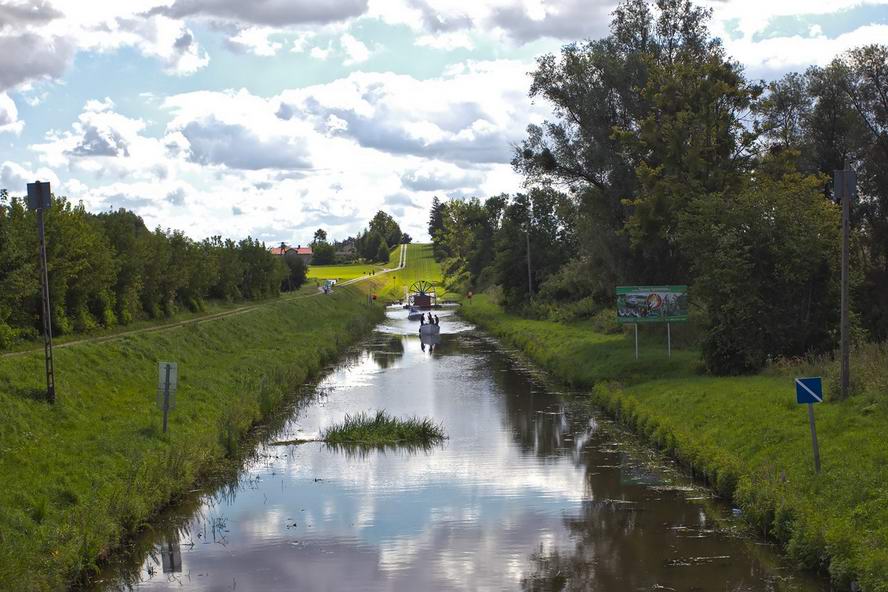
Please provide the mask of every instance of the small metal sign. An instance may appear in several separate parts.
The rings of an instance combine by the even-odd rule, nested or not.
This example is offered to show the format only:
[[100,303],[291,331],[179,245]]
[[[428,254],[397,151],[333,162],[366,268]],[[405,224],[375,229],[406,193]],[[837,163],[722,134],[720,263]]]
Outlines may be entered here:
[[27,184],[27,199],[26,201],[28,209],[32,210],[47,209],[51,207],[51,193],[50,182],[36,182]]
[[805,378],[796,378],[795,382],[797,401],[798,404],[810,404],[823,402],[823,398],[822,381],[820,377],[809,377]]
[[157,405],[162,411],[166,406],[166,409],[174,409],[176,401],[176,394],[178,379],[177,363],[173,362],[158,362],[158,368]]
[[167,383],[167,367],[169,370],[169,377],[168,375],[169,386],[171,390],[176,390],[177,386],[178,378],[177,363],[173,362],[158,362],[158,388],[163,390]]
[[818,440],[817,439],[814,411],[814,404],[823,402],[823,398],[822,381],[820,377],[808,377],[804,378],[796,378],[795,381],[797,403],[802,404],[807,404],[814,459],[815,472],[820,473],[821,465]]

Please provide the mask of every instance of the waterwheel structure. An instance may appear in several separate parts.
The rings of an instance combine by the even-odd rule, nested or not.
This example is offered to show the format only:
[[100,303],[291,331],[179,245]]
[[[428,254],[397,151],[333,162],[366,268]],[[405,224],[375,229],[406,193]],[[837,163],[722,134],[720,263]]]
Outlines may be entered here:
[[435,284],[426,280],[420,280],[415,282],[409,287],[408,304],[416,308],[423,309],[429,309],[437,305],[437,300],[435,288]]

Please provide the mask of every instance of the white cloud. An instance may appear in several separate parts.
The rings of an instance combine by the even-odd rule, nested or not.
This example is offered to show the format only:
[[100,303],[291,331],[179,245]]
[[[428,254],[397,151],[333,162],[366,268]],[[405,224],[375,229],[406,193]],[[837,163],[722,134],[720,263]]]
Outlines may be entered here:
[[340,44],[346,55],[345,65],[355,65],[366,61],[370,55],[370,51],[366,45],[349,33],[345,33],[340,38]]
[[196,43],[191,32],[183,22],[160,15],[146,17],[144,13],[155,5],[157,1],[135,0],[107,3],[90,3],[77,0],[57,0],[53,4],[36,0],[0,5],[0,91],[24,85],[31,81],[60,78],[78,51],[115,51],[123,47],[134,47],[144,55],[158,59],[170,73],[180,75],[193,73],[208,64],[208,56]]
[[341,237],[356,233],[379,208],[398,214],[402,227],[414,237],[424,237],[428,207],[434,194],[483,195],[519,189],[521,180],[509,167],[510,142],[522,138],[527,121],[538,121],[544,111],[531,105],[526,93],[528,63],[501,61],[467,64],[449,69],[443,77],[425,80],[391,74],[353,72],[348,78],[264,98],[247,91],[201,91],[166,97],[159,107],[170,116],[164,127],[149,126],[147,121],[121,113],[110,97],[90,99],[67,131],[51,131],[44,142],[32,147],[43,163],[67,174],[66,187],[72,199],[82,199],[92,210],[126,206],[145,218],[147,225],[180,228],[197,238],[214,234],[237,237],[251,235],[267,241],[307,242],[318,225]]
[[329,44],[326,48],[322,48],[318,46],[313,47],[308,54],[313,58],[322,61],[324,61],[328,59],[332,52],[332,48]]
[[315,33],[311,32],[299,32],[293,40],[290,51],[294,53],[304,53],[308,47],[309,42],[315,37]]
[[0,188],[4,188],[8,190],[11,195],[18,196],[26,194],[26,185],[35,181],[47,181],[51,183],[52,191],[58,193],[62,188],[57,176],[52,170],[45,168],[33,169],[25,167],[15,162],[5,161],[0,166]]
[[483,182],[485,175],[480,171],[467,169],[448,163],[437,161],[427,161],[419,166],[408,170],[401,176],[402,184],[406,189],[414,191],[437,191],[452,190],[460,188],[476,188]]
[[451,49],[456,41],[465,45],[467,38],[453,35],[458,32],[473,32],[507,39],[516,44],[523,44],[542,38],[573,40],[606,35],[610,14],[618,3],[613,0],[372,0],[367,14],[392,24],[405,24],[417,32],[427,33],[422,38],[425,45]]
[[15,102],[9,97],[7,93],[0,92],[0,133],[7,133],[20,134],[24,126],[24,122],[18,119],[18,112]]
[[825,65],[844,52],[858,46],[874,43],[883,43],[888,37],[888,25],[868,25],[830,39],[822,35],[806,37],[798,36],[769,38],[757,41],[747,38],[735,40],[726,40],[725,44],[729,54],[741,60],[751,74],[771,78],[792,70],[803,70],[811,65]]
[[275,29],[268,27],[249,27],[239,31],[236,35],[227,40],[230,47],[236,50],[240,50],[249,52],[259,56],[270,57],[275,55],[283,46],[282,42],[271,41],[269,36],[276,33]]
[[458,49],[474,49],[474,43],[470,35],[465,31],[453,31],[435,35],[429,34],[416,37],[415,45],[450,51]]
[[461,68],[453,68],[444,77],[425,80],[389,73],[356,73],[328,84],[282,93],[279,114],[282,119],[308,118],[316,122],[326,121],[332,114],[344,123],[341,134],[352,138],[362,146],[394,154],[407,154],[459,163],[508,163],[511,159],[511,144],[523,138],[526,124],[540,120],[547,111],[541,107],[534,107],[526,96],[528,65],[521,62],[499,61],[495,62],[471,62]]

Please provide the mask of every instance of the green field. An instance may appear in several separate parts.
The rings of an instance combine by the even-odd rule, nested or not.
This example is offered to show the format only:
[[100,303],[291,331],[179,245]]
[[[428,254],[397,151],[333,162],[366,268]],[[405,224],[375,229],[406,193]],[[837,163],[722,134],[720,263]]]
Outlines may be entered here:
[[[634,343],[629,333],[611,335],[597,334],[589,323],[571,325],[522,319],[505,313],[484,295],[463,305],[461,314],[523,351],[554,376],[592,393],[591,399],[676,458],[725,497],[734,500],[752,525],[781,544],[788,556],[804,567],[828,572],[839,588],[846,590],[856,580],[866,592],[888,592],[888,396],[882,383],[875,381],[849,400],[816,405],[816,417],[824,471],[814,474],[806,407],[796,404],[793,378],[824,370],[790,364],[757,376],[717,377],[700,374],[696,351],[678,350],[667,360],[663,338],[657,344],[655,330],[644,333],[640,361],[634,361]],[[852,362],[852,368],[876,364],[859,354]],[[884,349],[875,352],[884,368]]]
[[[242,435],[353,341],[361,337],[382,317],[382,306],[367,304],[366,294],[381,289],[381,281],[376,279],[340,288],[333,295],[278,299],[231,316],[98,342],[88,342],[57,350],[55,359],[58,401],[54,406],[43,401],[43,351],[0,360],[0,507],[0,590],[58,590],[66,587],[112,550],[125,533],[141,528],[154,512],[193,486],[202,475],[236,452]],[[171,412],[169,434],[161,433],[161,413],[155,406],[157,363],[160,359],[179,363],[179,387],[176,408]]]
[[[367,275],[372,272],[380,272],[390,265],[380,265],[364,263],[353,263],[355,264],[333,265],[313,265],[309,266],[307,275],[310,284],[314,280],[324,280],[331,279],[342,282]],[[397,265],[397,259],[396,257],[392,266]]]
[[385,291],[381,294],[385,299],[395,300],[404,298],[405,288],[409,289],[415,283],[422,280],[435,284],[439,300],[452,298],[456,295],[447,293],[441,285],[442,279],[440,265],[433,258],[431,244],[409,244],[407,252],[407,268],[387,275],[392,276],[387,279],[385,286]]

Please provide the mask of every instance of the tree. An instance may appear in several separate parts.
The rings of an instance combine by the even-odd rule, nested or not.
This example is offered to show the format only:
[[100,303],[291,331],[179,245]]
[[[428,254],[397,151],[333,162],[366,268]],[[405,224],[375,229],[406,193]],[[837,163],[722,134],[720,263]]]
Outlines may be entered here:
[[389,247],[384,240],[380,241],[376,256],[375,256],[374,260],[383,263],[387,263],[390,258],[390,251]]
[[324,243],[327,241],[327,232],[321,228],[320,228],[315,231],[313,240],[313,244]]
[[[518,194],[504,207],[501,226],[495,237],[493,267],[496,281],[503,289],[505,304],[510,307],[517,307],[527,303],[529,295],[538,291],[540,286],[563,265],[569,260],[576,247],[570,221],[563,216],[565,195],[550,188],[534,188],[527,194]],[[530,270],[528,268],[528,243],[530,247]],[[528,278],[528,271],[530,271],[530,285]]]
[[737,192],[696,198],[683,220],[680,235],[686,249],[694,253],[693,264],[696,281],[691,294],[705,309],[708,318],[702,353],[707,367],[715,373],[734,374],[759,370],[769,358],[803,355],[810,351],[826,351],[834,346],[838,312],[839,208],[822,195],[823,177],[804,176],[786,164],[784,174],[776,176],[764,174],[750,177]]
[[[281,283],[281,291],[294,291],[299,289],[305,282],[307,278],[307,267],[302,257],[294,253],[287,253],[283,258],[285,266],[285,276]],[[321,243],[327,246],[332,249],[332,246]]]
[[440,261],[446,256],[443,238],[441,234],[444,230],[444,205],[437,196],[434,196],[430,212],[430,216],[428,224],[428,232],[433,244],[433,253],[436,260]]
[[[369,261],[388,261],[389,255],[388,245],[383,237],[379,232],[371,230],[359,238],[358,244],[359,252],[363,258]],[[382,250],[386,251],[384,257],[381,257]]]
[[316,265],[327,265],[335,263],[336,252],[334,246],[326,242],[315,242],[312,246],[313,251],[312,258],[312,263]]
[[764,149],[773,152],[788,149],[798,150],[800,158],[798,164],[799,168],[809,173],[818,171],[812,161],[813,153],[809,124],[814,106],[813,98],[809,90],[809,77],[794,72],[786,74],[781,80],[770,82],[766,87],[766,94],[752,106],[759,119],[757,124],[761,133],[760,139]]
[[375,232],[379,233],[387,244],[393,246],[401,243],[402,233],[398,224],[390,215],[382,211],[378,211],[371,220],[369,224],[370,233]]

